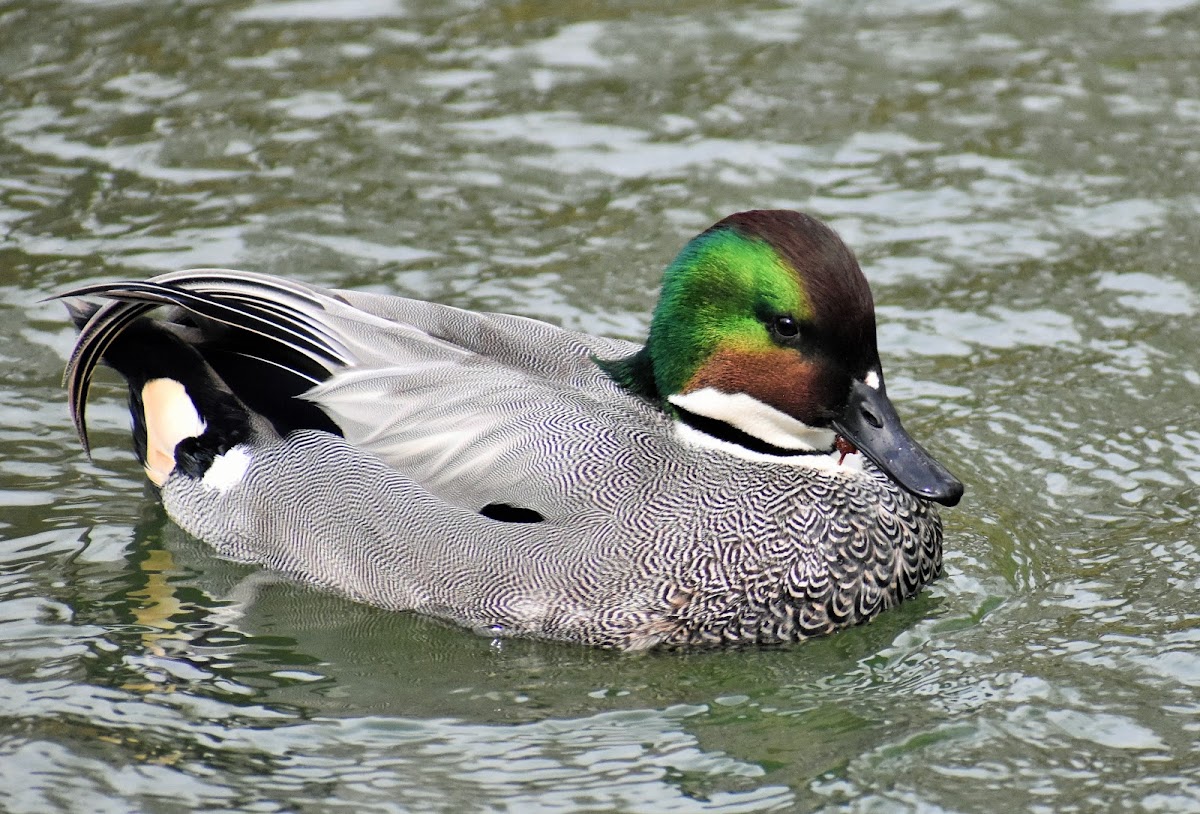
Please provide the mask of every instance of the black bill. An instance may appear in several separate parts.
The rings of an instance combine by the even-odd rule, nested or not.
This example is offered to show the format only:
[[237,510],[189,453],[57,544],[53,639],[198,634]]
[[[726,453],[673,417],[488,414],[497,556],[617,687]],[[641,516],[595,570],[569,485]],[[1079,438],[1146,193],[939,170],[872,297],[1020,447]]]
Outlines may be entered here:
[[918,497],[948,506],[955,506],[964,493],[964,485],[906,432],[880,381],[878,390],[856,379],[852,385],[850,396],[843,415],[833,422],[833,427],[855,446],[901,487]]

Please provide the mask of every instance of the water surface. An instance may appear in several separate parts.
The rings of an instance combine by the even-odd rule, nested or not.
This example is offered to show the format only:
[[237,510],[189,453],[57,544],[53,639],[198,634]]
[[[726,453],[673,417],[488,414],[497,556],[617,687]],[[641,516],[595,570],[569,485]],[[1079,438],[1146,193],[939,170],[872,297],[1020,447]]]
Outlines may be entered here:
[[[1114,0],[1055,6],[1024,2],[740,3],[591,3],[568,10],[527,3],[342,2],[42,3],[0,2],[0,630],[0,809],[8,811],[996,811],[1200,810],[1200,552],[1195,520],[1200,489],[1198,314],[1200,310],[1200,4],[1175,0]],[[967,501],[947,512],[946,575],[917,600],[865,627],[789,649],[629,656],[536,642],[495,642],[423,619],[365,608],[218,559],[165,520],[128,449],[127,416],[112,376],[93,389],[93,461],[79,453],[58,381],[72,338],[59,307],[39,300],[74,283],[196,266],[233,266],[534,316],[577,329],[636,339],[644,333],[661,269],[688,237],[733,210],[798,207],[830,221],[857,251],[875,290],[888,383],[909,428],[968,483]]]

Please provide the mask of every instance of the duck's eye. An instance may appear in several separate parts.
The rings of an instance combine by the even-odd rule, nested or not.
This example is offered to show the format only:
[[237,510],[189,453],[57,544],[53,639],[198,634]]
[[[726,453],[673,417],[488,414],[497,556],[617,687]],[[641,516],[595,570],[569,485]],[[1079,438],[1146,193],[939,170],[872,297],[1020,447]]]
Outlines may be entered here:
[[800,327],[797,321],[793,317],[786,315],[781,315],[774,318],[773,327],[775,333],[780,336],[786,338],[791,338],[799,335]]

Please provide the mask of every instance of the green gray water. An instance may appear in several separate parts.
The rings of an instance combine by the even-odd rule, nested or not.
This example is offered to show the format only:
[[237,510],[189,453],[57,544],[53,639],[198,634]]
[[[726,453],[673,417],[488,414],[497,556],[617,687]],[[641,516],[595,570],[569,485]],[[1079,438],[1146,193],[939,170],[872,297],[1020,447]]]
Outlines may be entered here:
[[[0,2],[0,681],[0,811],[233,811],[1200,811],[1200,419],[1200,270],[1200,5],[1174,0],[1073,2],[677,3],[439,3],[416,0],[145,3]],[[858,252],[875,290],[890,388],[909,427],[968,483],[966,502],[947,512],[946,575],[919,599],[865,627],[785,650],[626,656],[538,642],[493,641],[406,615],[374,611],[219,560],[164,519],[130,454],[120,389],[111,377],[93,391],[94,462],[78,450],[58,381],[72,338],[59,307],[39,300],[77,282],[204,265],[240,267],[541,317],[575,328],[636,339],[645,328],[660,269],[690,235],[733,210],[799,207],[829,220]]]

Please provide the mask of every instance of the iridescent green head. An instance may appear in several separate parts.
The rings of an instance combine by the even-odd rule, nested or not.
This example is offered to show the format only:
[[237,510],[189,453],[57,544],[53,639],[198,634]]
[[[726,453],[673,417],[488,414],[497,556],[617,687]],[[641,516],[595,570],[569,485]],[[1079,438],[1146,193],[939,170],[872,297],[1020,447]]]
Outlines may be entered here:
[[814,218],[783,210],[739,213],[726,218],[690,241],[666,271],[647,346],[658,392],[667,398],[719,383],[724,391],[753,393],[775,408],[801,413],[808,424],[833,416],[829,405],[821,404],[846,388],[852,375],[863,377],[872,366],[878,368],[873,303],[870,290],[852,253],[834,232]]
[[759,455],[787,457],[832,451],[839,435],[862,451],[899,484],[920,497],[953,505],[960,498],[963,486],[906,434],[886,394],[876,341],[874,308],[870,288],[853,254],[830,228],[805,214],[785,210],[759,210],[730,215],[690,241],[667,269],[645,348],[636,357],[610,367],[616,377],[634,391],[653,398],[691,428]]

